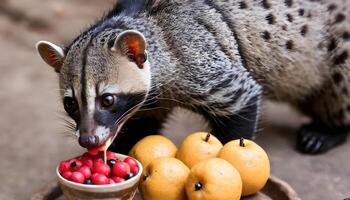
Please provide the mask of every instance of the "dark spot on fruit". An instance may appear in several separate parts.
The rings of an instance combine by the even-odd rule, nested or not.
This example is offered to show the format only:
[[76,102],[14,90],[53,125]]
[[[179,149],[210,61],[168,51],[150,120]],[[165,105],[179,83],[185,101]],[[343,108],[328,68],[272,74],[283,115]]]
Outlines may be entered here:
[[350,33],[346,31],[342,34],[342,38],[345,40],[349,40],[350,38]]
[[343,51],[340,55],[336,56],[334,62],[335,65],[344,64],[346,60],[348,57],[348,53],[345,51]]
[[307,25],[303,25],[301,28],[300,32],[302,36],[305,36],[308,31],[308,26]]
[[265,9],[269,9],[271,6],[269,2],[267,1],[269,0],[262,0],[262,5]]
[[71,168],[75,168],[77,166],[76,162],[72,162],[70,165]]
[[328,11],[332,11],[336,9],[338,7],[334,4],[330,4],[328,7]]
[[336,85],[339,85],[343,78],[341,74],[339,73],[334,73],[332,76],[332,78],[333,80]]
[[262,35],[262,37],[266,40],[270,40],[271,38],[271,36],[269,32],[268,31],[264,31]]
[[134,177],[134,174],[131,172],[127,174],[124,178],[126,180],[130,179],[130,178]]
[[303,16],[305,12],[305,10],[303,9],[299,9],[298,12],[299,16]]
[[333,37],[332,39],[331,37],[330,42],[328,46],[328,51],[333,51],[336,47],[337,46],[336,41]]
[[275,16],[274,15],[270,13],[271,14],[269,14],[265,17],[269,24],[274,24],[275,22]]
[[294,22],[292,21],[294,20],[292,15],[290,14],[285,15],[287,16],[287,20],[290,22]]
[[246,2],[242,1],[240,2],[239,3],[239,8],[242,9],[247,9],[247,5]]
[[346,18],[344,14],[340,13],[338,13],[335,18],[334,24],[335,23],[339,23],[345,20],[345,18]]
[[110,158],[107,162],[107,163],[111,168],[114,164],[115,166],[116,160],[112,159],[111,159]]
[[201,190],[203,186],[202,187],[202,183],[198,182],[196,183],[195,184],[195,191]]
[[293,0],[285,0],[285,2],[286,6],[291,7],[293,4]]
[[148,175],[143,175],[142,178],[143,181],[146,181],[148,177]]
[[288,40],[286,43],[286,47],[288,50],[292,50],[294,46],[294,44],[292,40]]
[[92,180],[90,179],[86,179],[84,182],[84,184],[91,185],[92,184]]

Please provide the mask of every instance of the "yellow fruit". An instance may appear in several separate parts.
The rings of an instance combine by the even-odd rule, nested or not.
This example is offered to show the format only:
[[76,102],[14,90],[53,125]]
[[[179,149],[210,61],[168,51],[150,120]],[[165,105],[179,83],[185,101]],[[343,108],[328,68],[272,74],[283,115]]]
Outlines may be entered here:
[[190,168],[196,164],[204,160],[216,157],[218,154],[223,145],[222,144],[218,139],[209,133],[203,132],[197,132],[191,134],[185,138],[180,147],[175,157],[179,159],[183,162]]
[[218,156],[230,162],[239,172],[241,176],[243,185],[242,195],[245,196],[253,194],[257,192],[263,188],[269,177],[270,173],[270,165],[268,157],[265,151],[258,145],[252,141],[246,140],[240,139],[242,140],[235,140],[228,143],[222,148]]
[[239,200],[241,196],[242,188],[242,183],[241,178],[237,170],[228,162],[222,159],[218,158],[214,158],[200,162],[192,167],[188,178],[186,182],[186,189],[187,197],[191,200]]
[[148,165],[143,172],[139,187],[140,192],[144,200],[186,200],[185,185],[189,172],[189,168],[179,160],[175,158],[157,158]]
[[175,157],[177,149],[177,148],[173,142],[172,142],[167,138],[163,136],[157,135],[150,135],[137,142],[130,151],[129,155],[135,158],[140,161],[143,166],[145,167],[153,160],[157,158],[164,157]]

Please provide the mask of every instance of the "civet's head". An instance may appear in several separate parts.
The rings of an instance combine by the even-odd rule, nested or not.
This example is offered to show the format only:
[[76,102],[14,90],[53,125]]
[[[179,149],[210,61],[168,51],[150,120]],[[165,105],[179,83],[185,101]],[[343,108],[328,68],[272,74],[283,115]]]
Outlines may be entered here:
[[65,49],[46,41],[41,41],[37,43],[37,50],[44,61],[53,68],[59,74],[60,90],[64,108],[68,114],[76,123],[76,132],[79,138],[79,144],[84,147],[91,148],[99,146],[105,143],[108,138],[114,138],[118,133],[123,124],[131,115],[135,113],[140,106],[145,100],[150,88],[150,67],[147,58],[145,38],[139,31],[129,30],[118,33],[112,31],[93,34],[83,34],[73,42],[70,46]]

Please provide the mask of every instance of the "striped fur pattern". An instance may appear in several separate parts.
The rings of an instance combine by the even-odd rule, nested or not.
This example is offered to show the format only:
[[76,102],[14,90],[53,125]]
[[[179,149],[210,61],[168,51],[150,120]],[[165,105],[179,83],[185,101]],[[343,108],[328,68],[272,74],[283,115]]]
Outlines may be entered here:
[[[81,108],[80,114],[85,108],[86,112],[82,114],[90,124],[94,121],[92,116],[96,111],[94,99],[101,95],[100,87],[107,89],[112,93],[130,95],[141,92],[145,96],[135,104],[143,105],[133,118],[156,119],[159,124],[173,106],[185,107],[201,114],[209,120],[215,134],[224,142],[240,137],[254,138],[262,94],[271,99],[288,102],[322,124],[335,130],[339,127],[347,127],[350,123],[350,104],[348,96],[350,91],[349,73],[350,61],[348,57],[350,50],[349,34],[350,30],[350,4],[342,0],[217,0],[119,0],[112,11],[80,35],[64,49],[65,57],[60,60],[61,64],[59,69],[62,94],[75,94]],[[147,60],[141,70],[124,54],[111,51],[117,37],[126,30],[138,30],[146,40]],[[127,138],[131,128],[126,124],[125,133],[121,134],[120,139]],[[51,46],[47,51],[57,52]],[[319,141],[319,136],[312,139]]]

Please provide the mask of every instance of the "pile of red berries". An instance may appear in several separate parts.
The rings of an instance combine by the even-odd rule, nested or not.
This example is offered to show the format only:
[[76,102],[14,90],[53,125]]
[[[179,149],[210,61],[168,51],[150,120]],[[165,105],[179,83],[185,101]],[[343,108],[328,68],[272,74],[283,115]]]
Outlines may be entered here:
[[84,154],[81,156],[68,160],[62,161],[59,165],[59,171],[62,177],[70,181],[78,183],[85,184],[101,185],[119,183],[129,179],[135,176],[139,171],[137,163],[134,159],[130,157],[126,157],[124,160],[120,160],[115,153],[107,151],[107,164],[103,160],[103,152],[93,155],[89,152]]

